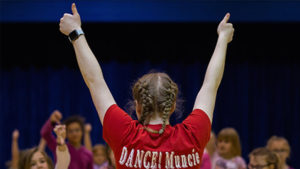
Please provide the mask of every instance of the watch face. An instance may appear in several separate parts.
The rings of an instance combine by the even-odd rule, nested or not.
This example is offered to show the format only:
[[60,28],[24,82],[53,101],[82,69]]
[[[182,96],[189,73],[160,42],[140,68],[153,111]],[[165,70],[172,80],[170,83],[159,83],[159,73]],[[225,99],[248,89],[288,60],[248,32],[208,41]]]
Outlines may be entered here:
[[76,40],[80,35],[84,34],[82,30],[76,30],[72,31],[69,35],[69,39],[72,41]]
[[78,34],[76,30],[72,31],[69,35],[70,40],[72,41],[78,38]]

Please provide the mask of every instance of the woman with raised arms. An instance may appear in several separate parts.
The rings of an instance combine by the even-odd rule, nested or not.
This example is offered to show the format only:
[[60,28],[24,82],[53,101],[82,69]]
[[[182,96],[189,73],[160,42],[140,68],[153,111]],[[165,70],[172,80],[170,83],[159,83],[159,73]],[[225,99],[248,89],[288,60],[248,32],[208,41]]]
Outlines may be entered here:
[[169,118],[175,109],[178,90],[177,84],[165,73],[152,73],[146,74],[137,80],[132,89],[133,98],[135,102],[136,112],[138,120],[134,120],[123,110],[117,105],[104,79],[101,68],[96,58],[90,48],[87,42],[81,27],[81,20],[75,4],[72,4],[72,14],[64,14],[60,21],[60,30],[63,34],[68,36],[72,43],[75,51],[80,70],[85,82],[89,89],[103,127],[103,134],[104,138],[114,152],[116,168],[199,168],[201,161],[204,148],[209,139],[211,130],[211,125],[217,92],[223,75],[224,70],[227,46],[232,39],[234,30],[232,24],[228,22],[231,14],[227,13],[217,28],[218,38],[215,49],[208,66],[203,84],[196,98],[193,110],[189,116],[181,123],[174,126],[169,125]]

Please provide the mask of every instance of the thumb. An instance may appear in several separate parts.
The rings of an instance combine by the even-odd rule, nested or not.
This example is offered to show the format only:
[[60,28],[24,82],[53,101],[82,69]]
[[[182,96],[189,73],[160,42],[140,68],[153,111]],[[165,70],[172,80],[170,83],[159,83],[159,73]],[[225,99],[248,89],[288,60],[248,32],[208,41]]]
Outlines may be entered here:
[[227,23],[230,17],[230,13],[227,13],[223,19],[222,22]]
[[75,3],[72,3],[72,11],[73,15],[78,15],[78,13]]

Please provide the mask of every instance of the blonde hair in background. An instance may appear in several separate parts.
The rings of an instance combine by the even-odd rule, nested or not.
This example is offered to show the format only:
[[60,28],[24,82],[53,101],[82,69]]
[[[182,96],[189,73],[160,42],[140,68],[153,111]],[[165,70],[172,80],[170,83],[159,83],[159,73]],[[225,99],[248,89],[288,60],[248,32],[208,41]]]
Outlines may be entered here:
[[264,147],[260,147],[262,148],[257,148],[252,151],[249,155],[249,159],[252,155],[253,157],[260,156],[265,156],[265,159],[268,164],[272,164],[274,165],[274,169],[277,169],[278,167],[279,160],[276,154]]
[[267,143],[266,147],[270,150],[272,143],[276,141],[280,141],[284,142],[285,146],[286,145],[288,149],[288,158],[290,155],[291,149],[289,143],[287,139],[283,137],[280,137],[275,135],[271,137],[267,142]]
[[25,153],[24,151],[24,159],[23,157],[24,163],[20,163],[21,165],[20,164],[19,168],[26,169],[30,169],[31,167],[31,160],[33,156],[36,152],[40,152],[44,157],[49,168],[50,169],[54,169],[54,166],[52,161],[48,155],[43,151],[41,151],[37,148],[39,147],[36,147],[32,148],[28,150],[27,149]]
[[232,158],[237,156],[241,156],[241,146],[239,136],[237,132],[234,128],[224,128],[219,132],[217,137],[217,141],[222,140],[227,140],[232,143],[231,144],[230,158]]

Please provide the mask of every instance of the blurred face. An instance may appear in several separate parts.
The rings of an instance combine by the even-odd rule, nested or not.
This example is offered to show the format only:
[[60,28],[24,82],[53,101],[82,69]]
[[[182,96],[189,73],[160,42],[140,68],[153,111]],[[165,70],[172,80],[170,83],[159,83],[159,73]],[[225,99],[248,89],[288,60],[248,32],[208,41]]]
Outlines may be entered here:
[[48,164],[46,160],[46,159],[41,152],[36,152],[32,157],[30,164],[31,168],[30,166],[30,169],[49,169]]
[[93,154],[94,163],[98,165],[100,165],[104,163],[106,161],[107,161],[106,153],[102,150],[98,150],[97,152]]
[[289,148],[286,144],[285,141],[284,141],[276,140],[278,141],[273,141],[270,146],[270,150],[277,154],[279,158],[279,162],[281,163],[285,163],[287,158],[288,158],[289,154]]
[[72,123],[67,126],[67,137],[68,141],[72,144],[81,144],[82,136],[83,134],[80,124],[76,122]]
[[248,166],[249,169],[270,169],[274,168],[274,166],[267,163],[266,158],[266,156],[250,156],[250,160]]
[[228,139],[219,139],[217,142],[217,147],[218,153],[221,154],[219,155],[223,157],[230,156],[232,144]]

